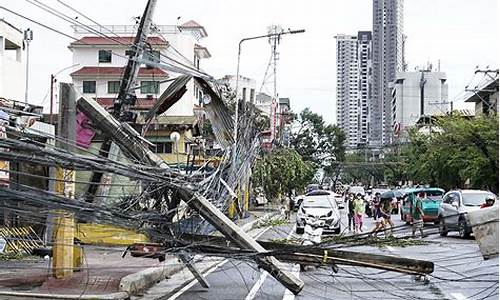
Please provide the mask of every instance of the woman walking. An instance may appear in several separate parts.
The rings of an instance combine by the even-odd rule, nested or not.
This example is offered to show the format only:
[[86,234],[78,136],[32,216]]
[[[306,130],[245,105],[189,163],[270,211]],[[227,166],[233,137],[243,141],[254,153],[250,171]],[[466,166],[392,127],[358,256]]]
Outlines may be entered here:
[[365,212],[365,206],[363,198],[361,194],[358,194],[356,198],[355,197],[353,205],[354,207],[354,212],[355,232],[357,234],[363,232],[363,215]]

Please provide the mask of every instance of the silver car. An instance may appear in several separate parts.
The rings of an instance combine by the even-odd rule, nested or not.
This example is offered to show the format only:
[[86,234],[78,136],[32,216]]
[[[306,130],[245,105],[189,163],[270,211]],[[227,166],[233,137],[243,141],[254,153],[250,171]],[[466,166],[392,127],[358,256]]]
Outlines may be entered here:
[[439,231],[441,236],[446,236],[450,230],[458,230],[460,237],[465,238],[469,237],[472,232],[472,229],[469,222],[467,213],[473,211],[480,209],[480,206],[485,203],[486,197],[495,197],[495,205],[498,205],[498,199],[494,194],[488,191],[476,190],[453,190],[445,194],[439,208]]

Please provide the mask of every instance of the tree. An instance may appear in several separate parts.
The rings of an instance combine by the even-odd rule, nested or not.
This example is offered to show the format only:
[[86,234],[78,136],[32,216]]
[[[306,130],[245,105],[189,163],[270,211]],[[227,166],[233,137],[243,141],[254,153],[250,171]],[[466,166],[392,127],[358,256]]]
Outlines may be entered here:
[[286,148],[277,148],[266,154],[258,160],[253,169],[253,175],[252,179],[254,187],[262,187],[267,197],[271,199],[275,199],[280,195],[287,193],[291,193],[292,189],[301,190],[310,182],[314,174],[314,168],[311,162],[304,162],[298,153],[294,149]]
[[306,108],[299,115],[297,119],[299,127],[297,131],[292,135],[291,144],[294,149],[299,153],[303,160],[313,162],[315,166],[324,170],[326,175],[334,178],[335,182],[337,180],[341,170],[341,163],[345,158],[345,135],[341,129],[334,125],[326,125],[322,117]]
[[410,138],[411,142],[407,159],[410,172],[415,179],[437,185],[447,189],[461,187],[468,181],[472,187],[489,189],[498,194],[498,118],[494,116],[484,116],[467,119],[461,116],[448,116],[438,120],[435,126],[435,130],[426,134],[415,131],[411,133]]

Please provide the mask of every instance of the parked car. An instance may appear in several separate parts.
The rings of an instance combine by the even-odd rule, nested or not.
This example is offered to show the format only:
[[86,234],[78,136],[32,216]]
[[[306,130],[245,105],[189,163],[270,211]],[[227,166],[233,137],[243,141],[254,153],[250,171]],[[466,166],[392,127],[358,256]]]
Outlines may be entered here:
[[412,210],[414,207],[416,198],[418,194],[422,192],[426,194],[426,198],[422,201],[422,205],[424,213],[423,220],[425,222],[433,222],[437,224],[439,217],[439,210],[442,199],[445,192],[443,189],[430,187],[432,188],[419,188],[407,189],[403,198],[401,209],[401,220],[405,221],[408,224],[412,222]]
[[266,204],[267,204],[268,201],[264,194],[264,193],[261,192],[257,194],[255,198],[255,202],[256,206],[262,206]]
[[319,190],[320,190],[320,186],[317,184],[310,184],[305,188],[305,192],[306,194],[312,191]]
[[302,234],[306,223],[306,219],[310,218],[317,219],[324,221],[323,229],[326,234],[332,232],[338,234],[341,232],[340,213],[335,199],[330,191],[320,190],[316,190],[306,194],[298,210],[296,217],[296,231],[298,234]]
[[498,197],[489,191],[477,190],[453,190],[445,194],[439,210],[439,231],[441,236],[446,236],[450,230],[458,230],[460,237],[465,238],[469,237],[472,232],[472,228],[470,226],[467,213],[480,209],[481,204],[485,203],[486,197],[494,197],[495,201],[494,205],[498,205]]

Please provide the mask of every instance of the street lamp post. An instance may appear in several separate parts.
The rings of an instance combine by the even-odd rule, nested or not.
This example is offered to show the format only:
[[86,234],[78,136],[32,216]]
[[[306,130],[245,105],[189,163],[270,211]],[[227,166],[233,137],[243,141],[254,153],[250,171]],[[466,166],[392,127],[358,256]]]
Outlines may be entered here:
[[50,117],[50,124],[54,124],[53,117],[53,92],[54,84],[56,81],[56,76],[62,72],[66,70],[74,67],[79,65],[81,64],[73,64],[73,65],[66,67],[60,70],[54,74],[51,74],[50,79],[51,80],[50,85],[50,107],[49,111]]
[[[237,141],[238,131],[239,106],[239,77],[240,67],[241,51],[243,42],[256,39],[273,37],[277,36],[278,37],[282,35],[289,34],[293,34],[302,33],[306,31],[302,29],[303,30],[290,30],[277,33],[272,33],[264,35],[257,36],[246,38],[240,40],[238,46],[238,57],[237,64],[236,81],[235,85],[236,89],[236,98],[235,113],[234,130],[233,134],[234,142],[234,152],[236,152]],[[237,155],[233,155],[233,161],[234,163]]]
[[30,43],[33,39],[33,31],[29,28],[24,31],[24,40],[26,43],[26,64],[25,85],[25,102],[28,103],[28,90],[29,70],[29,45]]

